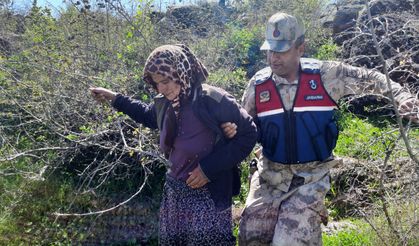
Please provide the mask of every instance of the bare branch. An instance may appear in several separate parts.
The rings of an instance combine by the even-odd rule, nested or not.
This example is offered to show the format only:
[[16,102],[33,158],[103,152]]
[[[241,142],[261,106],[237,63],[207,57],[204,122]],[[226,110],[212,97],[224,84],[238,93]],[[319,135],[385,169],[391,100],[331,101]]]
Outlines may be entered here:
[[109,212],[117,208],[126,204],[134,198],[139,194],[141,193],[143,189],[146,184],[148,179],[148,175],[146,175],[142,184],[138,190],[129,198],[122,202],[110,208],[98,211],[91,212],[85,213],[62,213],[56,212],[52,214],[55,216],[60,217],[77,216],[75,217],[88,216],[102,214],[108,212]]
[[1,158],[0,161],[0,162],[4,162],[13,160],[20,157],[24,157],[26,156],[33,157],[37,157],[35,158],[39,157],[31,153],[38,152],[53,150],[65,150],[74,149],[71,147],[43,147],[45,148],[41,148],[29,150],[9,156],[5,158]]
[[387,64],[384,58],[379,45],[377,39],[374,29],[373,22],[373,20],[371,16],[371,13],[368,2],[366,0],[367,15],[368,13],[369,22],[369,26],[375,46],[378,55],[383,65],[384,72],[386,79],[387,85],[389,89],[389,92],[394,111],[395,111],[396,116],[402,138],[403,139],[410,157],[414,160],[417,165],[419,165],[419,161],[413,152],[406,134],[398,107],[393,93],[388,71]]

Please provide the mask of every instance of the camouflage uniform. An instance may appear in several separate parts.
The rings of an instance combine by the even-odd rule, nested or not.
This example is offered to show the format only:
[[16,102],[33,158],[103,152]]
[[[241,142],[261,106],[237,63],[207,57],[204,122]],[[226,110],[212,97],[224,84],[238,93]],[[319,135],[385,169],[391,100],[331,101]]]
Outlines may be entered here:
[[[270,161],[262,155],[258,163],[258,169],[253,175],[245,209],[240,222],[239,235],[239,245],[322,245],[320,222],[327,222],[327,211],[324,204],[324,198],[330,187],[329,170],[339,164],[341,160],[332,156],[326,162],[314,162],[303,164],[287,165]],[[361,68],[357,68],[338,62],[327,61],[319,62],[322,80],[329,95],[336,101],[346,95],[353,94],[384,94],[388,92],[384,74]],[[297,88],[298,80],[290,83],[285,79],[274,74],[272,78],[281,96],[285,109],[291,109]],[[242,99],[244,108],[254,117],[256,117],[255,94],[255,82],[259,76],[267,75],[256,74],[250,81]],[[399,84],[392,82],[392,89],[396,96],[396,100],[400,102],[412,98],[411,94],[404,91]],[[259,72],[266,73],[271,73],[271,69],[267,68]]]

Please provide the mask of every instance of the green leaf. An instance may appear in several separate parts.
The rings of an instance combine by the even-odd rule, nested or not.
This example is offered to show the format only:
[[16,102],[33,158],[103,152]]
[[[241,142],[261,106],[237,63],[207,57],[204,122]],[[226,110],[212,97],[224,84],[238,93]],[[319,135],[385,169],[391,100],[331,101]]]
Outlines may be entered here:
[[66,136],[66,138],[72,141],[79,139],[77,138],[79,137],[73,134],[70,134]]

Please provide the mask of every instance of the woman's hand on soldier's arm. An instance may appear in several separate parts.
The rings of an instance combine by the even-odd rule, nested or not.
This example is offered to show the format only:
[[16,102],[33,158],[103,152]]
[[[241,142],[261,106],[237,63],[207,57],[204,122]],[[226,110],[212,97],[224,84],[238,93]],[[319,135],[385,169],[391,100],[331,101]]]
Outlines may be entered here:
[[101,87],[92,87],[88,89],[90,90],[90,91],[95,100],[101,102],[101,103],[108,102],[113,103],[118,93],[112,91]]
[[234,123],[230,122],[226,122],[222,124],[221,123],[221,127],[225,136],[226,137],[231,139],[232,138],[237,134],[237,125]]

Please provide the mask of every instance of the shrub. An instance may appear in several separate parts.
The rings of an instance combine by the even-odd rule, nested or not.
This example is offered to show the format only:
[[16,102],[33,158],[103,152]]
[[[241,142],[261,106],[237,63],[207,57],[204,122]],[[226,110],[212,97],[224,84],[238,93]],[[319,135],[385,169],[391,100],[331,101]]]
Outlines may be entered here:
[[332,60],[336,59],[339,52],[339,47],[331,40],[333,39],[328,39],[327,38],[326,43],[322,44],[317,50],[316,55],[315,53],[314,57],[320,60]]
[[324,233],[322,237],[324,246],[371,246],[375,245],[374,241],[376,237],[369,227],[369,225],[364,222],[360,221],[356,221],[354,225],[357,228],[349,228],[338,231],[334,234],[329,235]]

